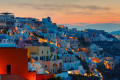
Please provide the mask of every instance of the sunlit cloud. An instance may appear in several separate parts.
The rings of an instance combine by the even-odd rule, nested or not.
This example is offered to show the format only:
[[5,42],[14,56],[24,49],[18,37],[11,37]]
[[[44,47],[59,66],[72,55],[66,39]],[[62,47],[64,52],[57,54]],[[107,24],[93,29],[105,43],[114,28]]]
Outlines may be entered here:
[[[114,0],[115,1],[107,0],[18,0],[20,1],[16,0],[14,2],[9,1],[9,3],[7,3],[3,0],[4,4],[2,5],[1,6],[1,11],[6,11],[10,12],[15,13],[16,16],[20,16],[25,17],[25,16],[29,17],[35,17],[41,19],[46,17],[49,16],[52,18],[53,22],[60,23],[93,23],[106,23],[112,21],[119,21],[120,19],[119,14],[120,16],[120,9],[119,11],[120,6],[119,6],[118,2],[120,2],[120,1]],[[115,22],[113,23],[117,23],[119,22]],[[5,6],[6,4],[7,6],[7,7]]]
[[75,9],[76,9],[80,10],[78,9],[84,10],[82,9],[91,10],[111,10],[111,8],[109,7],[104,7],[93,5],[69,5],[71,4],[63,5],[59,5],[55,4],[57,5],[53,4],[36,4],[26,3],[23,3],[19,4],[14,4],[21,7],[31,7],[32,8],[42,10],[40,9],[45,10],[57,10],[55,11],[62,10]]
[[71,11],[72,12],[66,12],[67,15],[100,15],[98,13],[90,12],[86,11],[86,12],[79,11],[75,12]]

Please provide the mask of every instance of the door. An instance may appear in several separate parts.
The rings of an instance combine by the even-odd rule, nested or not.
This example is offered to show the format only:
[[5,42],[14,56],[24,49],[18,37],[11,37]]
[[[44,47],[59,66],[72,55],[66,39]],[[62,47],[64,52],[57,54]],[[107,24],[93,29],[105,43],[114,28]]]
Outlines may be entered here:
[[11,74],[11,65],[7,65],[7,74]]

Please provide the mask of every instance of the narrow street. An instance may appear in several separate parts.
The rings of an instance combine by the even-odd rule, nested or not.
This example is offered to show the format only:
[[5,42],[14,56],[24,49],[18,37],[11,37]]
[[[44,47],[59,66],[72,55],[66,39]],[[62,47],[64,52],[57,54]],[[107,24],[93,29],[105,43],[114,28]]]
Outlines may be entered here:
[[95,68],[95,71],[98,72],[100,76],[100,80],[103,80],[103,77],[101,73]]

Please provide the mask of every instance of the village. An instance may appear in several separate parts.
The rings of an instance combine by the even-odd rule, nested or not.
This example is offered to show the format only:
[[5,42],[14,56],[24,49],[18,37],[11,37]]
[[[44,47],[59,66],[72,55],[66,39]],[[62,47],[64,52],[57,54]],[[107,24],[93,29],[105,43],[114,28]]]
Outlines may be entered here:
[[[80,75],[88,78],[90,78],[85,80],[103,80],[103,75],[100,71],[99,69],[99,65],[103,65],[106,69],[111,70],[115,69],[115,66],[120,63],[120,52],[119,54],[120,48],[120,41],[114,36],[103,30],[87,29],[86,28],[83,32],[82,30],[78,30],[75,28],[69,29],[69,27],[62,25],[54,23],[52,21],[50,17],[44,18],[41,20],[34,18],[25,17],[25,18],[21,17],[17,17],[12,13],[1,13],[0,16],[0,74],[1,80],[50,80],[52,78],[58,78],[58,77],[63,80],[73,80],[74,75]],[[60,79],[55,79],[58,80]]]

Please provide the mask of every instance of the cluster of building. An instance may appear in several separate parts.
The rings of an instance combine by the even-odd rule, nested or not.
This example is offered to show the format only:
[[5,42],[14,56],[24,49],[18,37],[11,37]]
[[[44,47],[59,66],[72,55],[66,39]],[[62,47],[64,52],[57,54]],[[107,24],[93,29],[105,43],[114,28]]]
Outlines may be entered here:
[[[98,63],[103,62],[107,68],[112,69],[114,68],[114,58],[107,53],[101,54],[99,53],[103,52],[103,48],[98,46],[94,43],[91,42],[102,41],[107,41],[111,42],[115,39],[112,37],[107,33],[102,30],[95,30],[87,29],[83,31],[77,30],[76,28],[70,29],[68,29],[68,27],[61,25],[57,25],[56,23],[52,23],[51,19],[50,17],[44,18],[41,21],[35,18],[27,18],[15,17],[14,14],[10,13],[1,13],[0,18],[0,48],[1,46],[0,50],[0,62],[1,60],[0,69],[1,79],[4,80],[13,80],[14,77],[14,80],[46,80],[50,78],[51,77],[56,77],[60,76],[63,80],[71,80],[69,74],[78,74],[85,75],[86,71],[81,64],[80,60],[75,56],[77,56],[88,63],[89,63],[89,67],[92,71],[93,68],[94,70]],[[85,47],[81,46],[80,47],[80,43],[79,38],[83,37],[85,41],[91,43],[90,46]],[[99,72],[98,74],[95,70],[93,71],[95,75],[99,76]],[[119,61],[120,59],[118,59],[118,63]]]
[[120,35],[114,35],[116,38],[120,40]]

